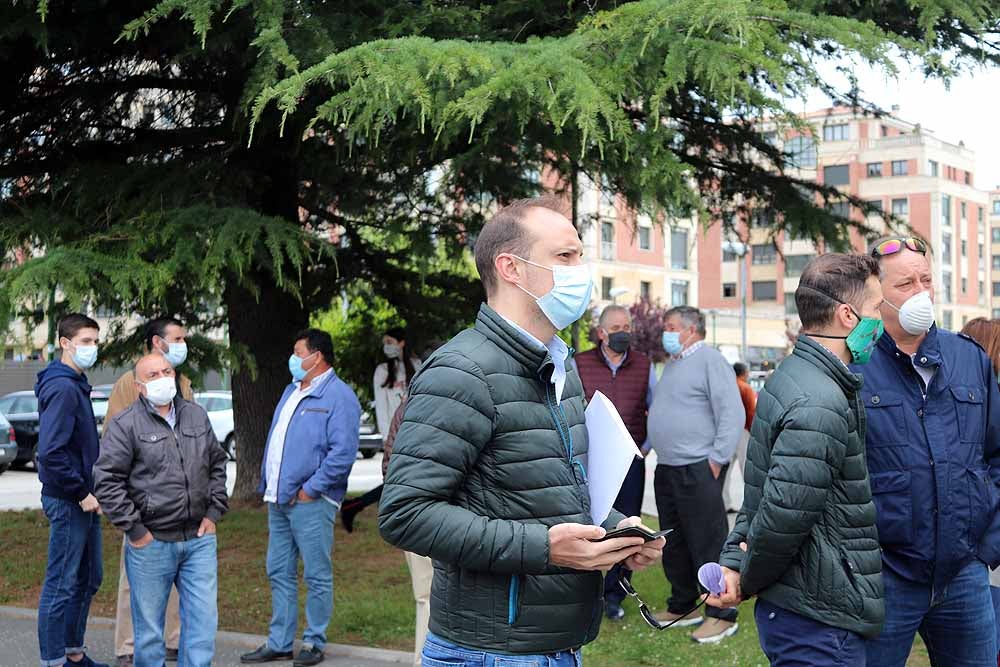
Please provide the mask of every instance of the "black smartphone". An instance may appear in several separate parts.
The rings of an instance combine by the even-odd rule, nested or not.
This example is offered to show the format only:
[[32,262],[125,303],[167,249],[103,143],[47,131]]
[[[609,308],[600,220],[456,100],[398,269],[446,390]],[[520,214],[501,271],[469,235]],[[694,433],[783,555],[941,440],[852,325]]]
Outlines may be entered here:
[[645,528],[640,526],[631,526],[613,530],[607,532],[604,537],[594,541],[599,542],[614,538],[629,537],[641,537],[646,541],[652,541],[666,536],[674,530],[668,529],[656,532],[652,532]]

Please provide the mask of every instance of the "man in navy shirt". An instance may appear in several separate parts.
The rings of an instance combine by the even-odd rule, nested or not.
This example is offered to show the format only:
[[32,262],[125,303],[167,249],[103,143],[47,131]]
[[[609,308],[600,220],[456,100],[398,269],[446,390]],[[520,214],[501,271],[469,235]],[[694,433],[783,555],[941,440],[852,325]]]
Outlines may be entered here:
[[997,653],[994,614],[988,582],[988,568],[1000,564],[1000,524],[996,512],[1000,491],[1000,395],[989,358],[973,339],[938,329],[934,324],[932,274],[925,244],[919,239],[887,237],[876,243],[871,252],[880,262],[884,304],[881,309],[885,331],[868,365],[852,369],[864,375],[862,394],[867,413],[867,458],[883,556],[886,618],[882,635],[867,645],[867,664],[888,667],[904,666],[917,631],[924,640],[934,666],[995,665]]
[[102,663],[95,663],[85,653],[84,639],[90,603],[102,580],[102,554],[99,506],[93,492],[92,468],[98,457],[99,440],[90,397],[91,388],[84,374],[96,362],[99,327],[94,320],[82,314],[69,314],[58,323],[59,344],[63,354],[39,373],[35,390],[39,404],[38,472],[42,487],[42,508],[51,525],[46,572],[38,609],[38,632],[42,667],[57,667],[66,663],[88,667],[108,667]]

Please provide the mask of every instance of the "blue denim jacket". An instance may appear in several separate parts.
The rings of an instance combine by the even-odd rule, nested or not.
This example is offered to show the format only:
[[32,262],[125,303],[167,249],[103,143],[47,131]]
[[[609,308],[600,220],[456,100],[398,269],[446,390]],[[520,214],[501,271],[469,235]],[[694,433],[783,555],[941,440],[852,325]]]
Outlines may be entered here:
[[[346,492],[349,476],[358,451],[361,408],[355,393],[334,373],[314,391],[302,398],[289,424],[285,439],[277,490],[277,503],[288,504],[301,488],[314,499],[323,496],[340,504]],[[292,382],[285,390],[275,410],[261,467],[261,481],[257,492],[263,494],[267,487],[266,466],[271,433],[285,403],[296,387]]]
[[[852,366],[853,371],[864,375],[862,394],[867,416],[867,460],[885,566],[901,577],[917,582],[932,583],[936,590],[947,584],[963,565],[978,557],[992,567],[1000,563],[1000,518],[996,512],[1000,492],[1000,393],[990,360],[980,346],[970,338],[932,327],[913,359],[899,349],[887,333],[880,340],[869,364]],[[912,364],[937,368],[924,399],[922,381]]]

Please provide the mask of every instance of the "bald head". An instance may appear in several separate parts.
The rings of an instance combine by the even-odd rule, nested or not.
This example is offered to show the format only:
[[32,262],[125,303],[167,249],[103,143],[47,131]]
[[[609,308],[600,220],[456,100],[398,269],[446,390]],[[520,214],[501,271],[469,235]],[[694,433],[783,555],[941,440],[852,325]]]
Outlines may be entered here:
[[167,359],[162,354],[156,353],[152,353],[141,357],[136,363],[134,371],[135,378],[137,382],[144,384],[162,377],[173,377],[175,373],[173,368]]

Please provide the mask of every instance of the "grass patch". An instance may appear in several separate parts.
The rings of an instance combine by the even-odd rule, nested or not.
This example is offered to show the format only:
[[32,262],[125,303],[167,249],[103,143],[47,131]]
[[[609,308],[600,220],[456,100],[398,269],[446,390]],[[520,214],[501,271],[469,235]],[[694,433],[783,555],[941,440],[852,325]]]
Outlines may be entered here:
[[[373,508],[358,517],[353,535],[336,528],[334,562],[335,610],[328,636],[332,642],[412,651],[415,614],[409,576],[402,553],[383,542],[377,532]],[[599,638],[584,649],[586,667],[624,667],[672,665],[729,666],[749,667],[768,664],[758,645],[751,601],[740,607],[740,632],[719,646],[698,646],[688,638],[691,628],[654,631],[643,623],[633,602],[625,600],[626,618],[620,623],[605,622]],[[263,508],[241,507],[230,512],[219,527],[219,569],[220,629],[266,635],[270,614],[270,590],[265,571],[267,516]],[[0,605],[36,608],[45,568],[48,533],[48,523],[40,511],[0,512],[0,541],[4,557],[0,561]],[[92,606],[92,615],[114,618],[122,534],[104,522],[104,582]],[[651,568],[634,576],[634,583],[641,596],[657,610],[664,607],[669,588],[660,568]],[[919,640],[908,663],[909,667],[926,667],[930,663]],[[306,588],[300,584],[300,630],[304,625],[303,604]]]

